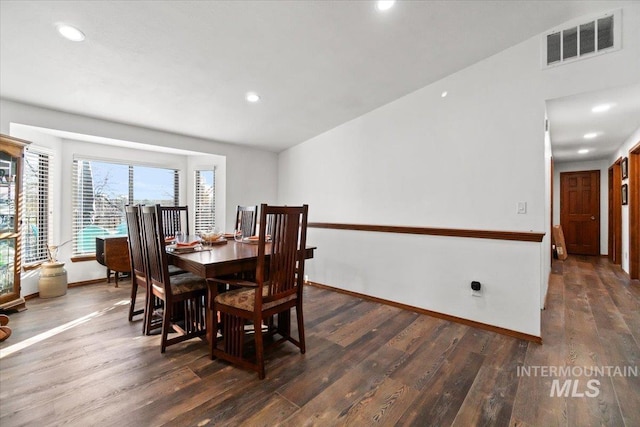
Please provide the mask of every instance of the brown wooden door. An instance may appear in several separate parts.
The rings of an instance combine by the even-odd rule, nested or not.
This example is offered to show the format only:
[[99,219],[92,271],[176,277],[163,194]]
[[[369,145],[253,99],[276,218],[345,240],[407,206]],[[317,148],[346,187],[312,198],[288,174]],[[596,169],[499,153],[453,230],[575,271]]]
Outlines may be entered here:
[[561,178],[561,223],[566,241],[567,252],[571,254],[600,255],[600,171],[583,171],[581,172],[569,172],[560,174]]

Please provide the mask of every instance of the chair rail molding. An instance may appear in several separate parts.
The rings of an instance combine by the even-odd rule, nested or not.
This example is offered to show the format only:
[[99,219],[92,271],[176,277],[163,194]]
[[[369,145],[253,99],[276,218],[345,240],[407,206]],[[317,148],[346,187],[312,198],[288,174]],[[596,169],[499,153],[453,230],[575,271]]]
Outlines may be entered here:
[[531,242],[542,242],[545,233],[541,232],[504,231],[466,229],[425,227],[407,226],[377,225],[315,222],[309,222],[308,227],[313,228],[362,231],[407,234],[430,235],[455,237],[518,241]]

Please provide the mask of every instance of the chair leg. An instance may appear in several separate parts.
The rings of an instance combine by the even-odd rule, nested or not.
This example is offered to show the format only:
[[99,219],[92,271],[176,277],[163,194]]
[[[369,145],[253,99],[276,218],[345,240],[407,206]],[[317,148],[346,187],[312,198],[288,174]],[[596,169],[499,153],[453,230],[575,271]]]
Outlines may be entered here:
[[147,289],[145,300],[145,308],[144,317],[143,332],[146,336],[151,334],[151,327],[155,305],[154,303],[155,297],[149,289]]
[[173,304],[168,304],[165,300],[163,315],[162,327],[161,348],[161,353],[165,353],[167,345],[168,335],[169,331],[171,328],[171,319],[173,308]]
[[[218,316],[218,312],[215,311],[215,307],[212,296],[208,296],[209,301],[208,302],[210,309],[207,310],[207,323],[208,330],[210,355],[210,359],[215,359],[214,350],[217,345]],[[209,295],[212,293],[209,291]]]
[[258,372],[259,379],[265,379],[264,356],[264,350],[262,328],[262,319],[259,317],[254,317],[254,327],[255,347],[256,361]]
[[296,307],[297,322],[298,326],[298,330],[300,346],[300,350],[303,355],[306,351],[305,339],[304,326],[302,304],[298,304]]
[[[129,315],[128,320],[131,322],[133,319],[135,309],[135,305],[137,296],[137,291],[138,287],[137,282],[134,277],[133,279],[132,277],[131,295],[131,299],[129,311]],[[143,324],[143,334],[144,332],[144,322]]]
[[143,331],[142,329],[143,335],[148,335],[148,333],[150,325],[150,321],[149,319],[151,315],[150,312],[149,308],[150,304],[149,301],[153,296],[149,294],[148,289],[145,293],[145,299],[143,309]]

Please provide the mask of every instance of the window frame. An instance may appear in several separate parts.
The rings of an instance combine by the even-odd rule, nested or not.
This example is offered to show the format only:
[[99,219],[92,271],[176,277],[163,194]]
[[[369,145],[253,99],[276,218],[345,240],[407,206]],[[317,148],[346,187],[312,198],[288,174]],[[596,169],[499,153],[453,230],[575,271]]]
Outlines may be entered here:
[[[131,203],[136,203],[134,191],[135,187],[134,176],[135,169],[139,167],[157,169],[168,171],[172,173],[173,177],[170,190],[173,192],[171,204],[165,203],[160,203],[169,206],[178,206],[180,198],[180,180],[181,170],[169,166],[127,161],[120,159],[114,159],[94,158],[87,156],[74,156],[72,164],[72,189],[71,202],[72,206],[71,225],[72,236],[71,240],[72,246],[71,257],[72,261],[91,259],[95,256],[95,249],[92,251],[87,251],[85,246],[86,242],[81,245],[80,238],[80,231],[84,229],[80,224],[81,219],[78,204],[81,199],[80,194],[79,183],[80,173],[79,168],[82,162],[106,164],[111,164],[115,166],[124,166],[128,168],[127,175],[127,192],[126,196],[120,195],[122,205],[119,213],[113,217],[105,216],[102,220],[107,220],[119,219],[120,223],[112,231],[105,227],[105,233],[95,230],[95,237],[106,235],[120,235],[127,232],[124,230],[117,231],[121,224],[126,224],[124,210],[124,206]],[[116,210],[119,209],[116,202]],[[90,224],[95,225],[94,220]],[[95,198],[95,191],[93,195]]]
[[[23,179],[22,190],[23,194],[22,231],[22,242],[21,249],[24,269],[34,268],[49,260],[48,246],[52,243],[53,233],[53,191],[50,189],[55,166],[55,158],[53,153],[49,150],[34,146],[30,146],[25,149],[23,163]],[[35,246],[36,255],[29,253],[32,249],[29,243],[32,238],[32,230],[31,224],[38,228]],[[36,217],[36,224],[32,224],[29,214],[30,206],[35,203]],[[37,172],[32,173],[29,164],[30,157],[36,157],[32,160],[38,162]],[[29,180],[35,180],[34,186]]]
[[[211,168],[195,168],[193,171],[194,185],[193,183],[194,193],[194,230],[195,234],[206,231],[210,228],[216,228],[216,167],[212,166]],[[200,184],[201,182],[200,174],[204,172],[212,172],[211,199],[207,208],[211,208],[208,212],[210,218],[203,217],[203,212],[205,209],[202,205],[202,198],[201,193],[202,189]]]

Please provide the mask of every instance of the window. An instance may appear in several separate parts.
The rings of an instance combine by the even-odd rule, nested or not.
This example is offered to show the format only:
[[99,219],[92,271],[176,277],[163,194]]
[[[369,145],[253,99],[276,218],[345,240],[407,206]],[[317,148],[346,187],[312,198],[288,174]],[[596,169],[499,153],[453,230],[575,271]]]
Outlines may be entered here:
[[48,257],[48,246],[51,236],[51,206],[49,186],[49,175],[51,171],[50,164],[52,159],[50,155],[35,150],[27,149],[24,156],[23,191],[23,226],[22,253],[25,264],[47,261]]
[[211,228],[215,227],[215,170],[196,170],[194,179],[195,187],[195,233],[206,231]]
[[179,175],[178,170],[113,162],[75,159],[73,165],[73,255],[95,254],[95,238],[107,235],[122,235],[127,233],[124,206],[130,203],[135,204],[174,206],[178,205],[179,197]]
[[621,37],[620,26],[615,24],[621,22],[621,11],[617,10],[587,20],[573,21],[558,29],[547,32],[544,38],[543,50],[544,66],[548,67],[573,61],[581,58],[595,55],[619,49]]

